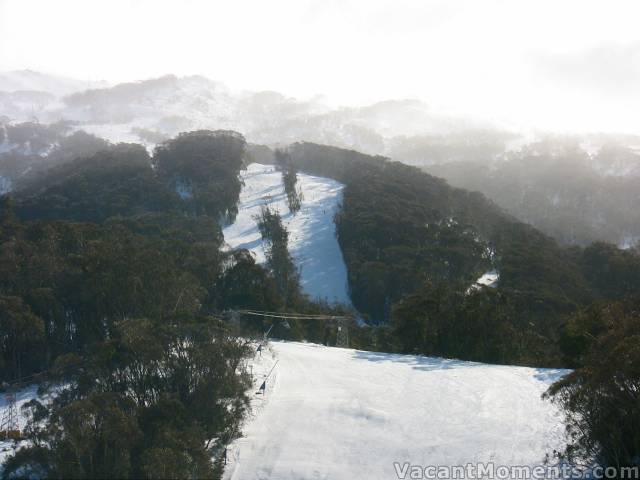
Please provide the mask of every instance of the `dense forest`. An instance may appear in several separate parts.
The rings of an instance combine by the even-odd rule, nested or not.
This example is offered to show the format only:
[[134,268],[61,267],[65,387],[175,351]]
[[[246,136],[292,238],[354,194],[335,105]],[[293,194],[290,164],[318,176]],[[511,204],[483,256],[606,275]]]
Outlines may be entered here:
[[[604,466],[617,468],[619,472],[624,472],[623,468],[637,468],[640,451],[640,315],[640,297],[636,294],[622,300],[611,302],[598,302],[573,314],[563,326],[561,344],[563,352],[576,369],[554,384],[545,395],[560,406],[566,414],[566,423],[569,442],[565,450],[556,455],[562,459],[587,470],[595,462]],[[623,473],[617,478],[625,478]],[[634,478],[628,474],[626,478]]]
[[[597,300],[622,298],[633,292],[640,278],[640,257],[605,244],[596,244],[585,249],[563,247],[534,228],[516,220],[480,194],[450,187],[443,181],[404,164],[347,150],[311,144],[295,144],[288,149],[300,170],[333,178],[345,184],[343,205],[336,218],[338,236],[348,270],[350,293],[355,306],[375,324],[392,325],[396,346],[400,351],[451,356],[484,361],[559,366],[564,364],[559,345],[559,332],[565,316]],[[497,289],[469,289],[477,278],[490,268],[501,272]]]
[[[568,445],[554,456],[586,471],[594,463],[619,468],[637,466],[640,453],[638,394],[640,382],[638,347],[638,286],[640,282],[640,255],[603,242],[584,247],[563,247],[531,226],[520,223],[479,194],[457,189],[412,167],[345,150],[311,144],[296,144],[289,149],[302,170],[329,176],[345,183],[343,205],[335,220],[348,271],[353,304],[383,326],[368,336],[369,347],[501,363],[571,367],[576,370],[553,385],[545,395],[565,411]],[[472,279],[489,266],[500,272],[498,288],[478,287]]]
[[[26,470],[47,478],[216,476],[221,473],[225,445],[236,436],[247,407],[250,380],[244,367],[255,351],[248,339],[265,331],[262,320],[242,317],[229,323],[226,311],[240,308],[335,315],[347,313],[343,307],[310,301],[301,292],[297,268],[288,250],[288,233],[278,212],[265,208],[255,220],[266,246],[267,262],[259,266],[247,250],[228,251],[223,244],[222,226],[235,217],[241,187],[239,172],[255,154],[279,165],[292,212],[301,200],[295,184],[298,172],[322,175],[344,183],[343,200],[335,218],[338,241],[346,263],[351,300],[368,325],[351,324],[351,346],[358,348],[440,356],[500,363],[577,368],[576,372],[548,393],[568,411],[575,411],[574,428],[585,433],[565,454],[587,456],[593,449],[592,439],[608,432],[586,394],[603,386],[618,395],[608,376],[618,372],[636,380],[629,363],[601,363],[597,348],[636,354],[626,335],[636,336],[633,296],[640,281],[640,256],[604,243],[568,248],[509,215],[481,194],[455,188],[417,168],[353,151],[302,142],[272,153],[266,147],[248,146],[240,134],[229,131],[194,131],[163,142],[152,153],[134,144],[112,144],[80,132],[66,136],[45,155],[19,154],[32,168],[17,177],[14,190],[0,199],[0,380],[34,379],[56,394],[51,402],[32,402],[27,433],[32,444],[5,464],[5,477]],[[333,344],[337,341],[334,325],[300,320],[274,325],[274,336]],[[485,271],[499,271],[499,282],[493,289],[474,283]],[[636,444],[624,445],[628,452],[638,452]],[[3,169],[14,165],[3,155]],[[587,430],[580,422],[595,418]]]
[[[280,225],[278,216],[265,216],[264,231],[274,251],[268,266],[259,266],[247,251],[228,251],[223,248],[221,223],[235,215],[246,141],[238,133],[201,131],[184,134],[158,146],[152,157],[140,145],[103,145],[102,149],[64,161],[41,159],[42,166],[25,178],[13,195],[2,197],[0,223],[0,377],[2,381],[33,379],[56,390],[67,385],[50,403],[34,402],[28,434],[33,446],[23,450],[5,466],[5,477],[28,469],[37,476],[70,478],[125,477],[208,477],[219,474],[225,445],[233,438],[244,415],[250,383],[243,366],[255,349],[238,337],[237,326],[221,320],[229,308],[251,308],[274,311],[287,307],[305,312],[334,311],[332,306],[311,303],[300,293],[297,274],[287,253],[286,231],[272,232]],[[316,325],[295,322],[278,335],[328,342],[336,333]],[[243,339],[263,331],[262,321],[242,318]]]
[[[640,185],[640,156],[637,150],[627,146],[637,144],[637,139],[597,138],[588,139],[556,137],[548,137],[523,146],[517,150],[499,153],[481,153],[475,157],[469,156],[458,158],[454,154],[445,159],[427,155],[423,159],[431,159],[432,163],[423,167],[428,173],[444,178],[454,186],[482,192],[507,211],[522,221],[533,225],[562,243],[586,246],[595,241],[604,241],[631,248],[640,240],[640,212],[638,208]],[[582,144],[590,141],[602,145],[591,155]]]

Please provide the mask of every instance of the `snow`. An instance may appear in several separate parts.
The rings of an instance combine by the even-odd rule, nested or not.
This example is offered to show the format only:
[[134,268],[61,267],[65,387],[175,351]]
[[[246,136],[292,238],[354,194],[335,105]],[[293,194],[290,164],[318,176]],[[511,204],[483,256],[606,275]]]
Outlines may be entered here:
[[494,288],[496,287],[499,280],[499,274],[496,270],[492,270],[485,273],[480,277],[476,281],[476,285],[482,286],[486,286]]
[[254,368],[256,389],[277,359],[278,363],[267,383],[266,395],[254,395],[253,414],[243,429],[243,436],[230,445],[224,479],[229,480],[274,479],[283,480],[313,479],[350,480],[359,479],[368,480],[397,478],[393,464],[408,462],[414,465],[464,465],[469,462],[493,462],[497,465],[542,465],[546,454],[562,447],[565,441],[563,416],[552,403],[541,399],[541,393],[568,371],[492,365],[418,356],[408,356],[325,347],[311,344],[278,342],[271,345],[271,352],[258,359]]
[[[23,101],[12,97],[0,102],[2,113],[15,120],[26,121],[36,117],[40,122],[49,123],[61,120],[71,120],[113,142],[126,141],[132,128],[138,127],[173,136],[181,132],[202,129],[227,129],[239,131],[252,143],[270,145],[309,141],[349,148],[372,154],[391,154],[389,147],[394,137],[403,135],[440,134],[499,125],[476,118],[463,118],[458,115],[415,100],[392,100],[359,107],[330,106],[321,96],[299,99],[268,91],[240,91],[200,76],[177,77],[170,75],[138,82],[114,85],[106,90],[106,82],[87,82],[57,77],[30,71],[0,73],[0,91],[33,90],[50,93],[53,98],[43,102]],[[86,95],[64,100],[64,95],[93,89]]]
[[47,74],[30,70],[19,70],[15,71],[0,72],[0,91],[5,91],[9,92],[18,91],[43,91],[51,93],[57,96],[65,95],[73,92],[82,90],[88,87],[87,83],[79,80]]
[[0,174],[0,195],[3,195],[11,191],[12,187],[12,183],[10,179],[2,176]]
[[301,269],[301,286],[304,292],[314,299],[319,298],[351,305],[347,288],[347,271],[335,233],[334,215],[341,201],[343,185],[335,180],[299,173],[297,186],[302,192],[303,197],[301,210],[295,216],[289,211],[281,173],[274,166],[251,163],[241,175],[244,185],[240,194],[239,211],[234,223],[226,227],[223,231],[226,243],[233,249],[244,248],[249,249],[255,256],[257,262],[265,263],[265,255],[263,243],[254,217],[260,214],[262,206],[267,205],[281,214],[283,222],[289,233],[289,250],[295,263]]
[[[640,236],[628,234],[624,234],[622,240],[618,243],[618,248],[625,250],[631,249],[636,247],[640,242]],[[1,192],[1,185],[0,190]]]
[[476,282],[467,289],[466,293],[468,294],[474,291],[476,291],[484,287],[497,288],[500,276],[496,270],[491,270],[486,272],[476,280]]
[[15,148],[15,145],[6,141],[1,143],[0,144],[0,154],[10,152]]
[[[22,431],[27,424],[27,418],[22,414],[21,407],[32,400],[38,398],[37,389],[37,385],[31,385],[15,392],[16,398],[16,408],[18,427]],[[0,441],[0,473],[1,475],[2,465],[8,457],[12,456],[16,447],[19,447],[22,442],[18,442],[18,444],[12,441]],[[0,396],[0,417],[3,416],[7,407],[7,401],[4,392]]]
[[132,130],[131,124],[85,124],[77,125],[76,130],[85,131],[85,132],[107,140],[113,143],[136,143],[146,145]]
[[191,187],[188,183],[182,182],[178,182],[176,185],[175,190],[176,188],[176,192],[180,197],[181,199],[186,200],[193,198],[192,188]]

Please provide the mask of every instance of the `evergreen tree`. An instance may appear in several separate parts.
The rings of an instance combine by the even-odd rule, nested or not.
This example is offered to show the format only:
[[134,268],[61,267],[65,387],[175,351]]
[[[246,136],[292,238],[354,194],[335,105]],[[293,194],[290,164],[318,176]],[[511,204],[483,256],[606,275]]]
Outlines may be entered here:
[[297,182],[297,169],[291,158],[291,155],[286,150],[276,149],[275,154],[276,162],[282,172],[282,177],[289,209],[294,215],[300,210],[303,198],[301,191],[296,188]]
[[219,459],[227,442],[234,438],[248,405],[246,393],[251,381],[239,366],[254,351],[242,341],[228,334],[223,325],[211,319],[189,316],[174,320],[169,325],[145,319],[127,320],[119,323],[112,338],[96,344],[85,355],[61,357],[53,371],[58,373],[54,385],[62,382],[67,386],[46,404],[34,400],[27,407],[31,420],[26,430],[30,443],[4,464],[3,478],[42,476],[48,478],[210,478],[220,474]]
[[288,251],[288,233],[282,222],[281,217],[277,211],[273,211],[268,207],[262,207],[260,215],[255,218],[262,236],[265,246],[267,265],[275,280],[277,289],[279,293],[283,298],[286,304],[293,304],[300,298],[299,273]]
[[577,466],[591,466],[595,463],[605,467],[617,467],[620,474],[622,467],[640,467],[640,298],[636,297],[623,301],[598,305],[579,312],[570,318],[565,329],[563,346],[566,354],[572,356],[574,362],[582,365],[550,387],[546,395],[559,405],[565,412],[569,443],[561,456]]

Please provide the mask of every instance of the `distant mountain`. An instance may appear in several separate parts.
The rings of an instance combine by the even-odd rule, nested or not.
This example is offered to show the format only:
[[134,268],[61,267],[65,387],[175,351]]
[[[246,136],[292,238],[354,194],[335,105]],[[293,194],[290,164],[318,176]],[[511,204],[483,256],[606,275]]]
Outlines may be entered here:
[[[123,83],[110,87],[88,88],[83,82],[27,71],[3,73],[0,82],[0,102],[6,116],[15,121],[37,120],[48,123],[63,120],[78,122],[80,128],[113,141],[140,141],[150,144],[183,131],[198,129],[230,129],[244,132],[250,142],[270,145],[309,141],[356,149],[369,153],[388,153],[392,140],[398,136],[428,134],[445,134],[467,130],[494,128],[489,123],[443,114],[422,101],[409,99],[391,100],[360,107],[329,107],[318,97],[306,100],[295,99],[274,91],[246,92],[233,91],[223,84],[201,76],[179,77],[172,75],[136,82]],[[20,91],[20,98],[16,97],[15,91]]]
[[61,96],[88,88],[87,82],[65,77],[47,74],[31,70],[16,70],[18,71],[0,72],[0,91],[7,92],[30,91],[46,92],[55,96]]
[[471,158],[466,161],[451,161],[422,167],[429,173],[444,178],[454,186],[482,192],[515,217],[538,228],[565,244],[587,245],[593,242],[604,241],[616,244],[623,248],[630,248],[640,244],[640,211],[638,207],[640,200],[640,155],[638,151],[618,143],[603,144],[594,154],[590,154],[574,141],[563,139],[548,139],[543,142],[529,144],[518,151],[510,153],[492,161],[478,161]]
[[[66,116],[60,112],[62,105],[60,101],[61,97],[87,88],[89,84],[80,80],[37,72],[30,70],[17,70],[19,71],[0,72],[0,110],[3,120],[34,121],[50,123]],[[107,86],[106,82],[97,82],[101,86]]]
[[[202,76],[167,76],[88,89],[84,82],[30,71],[0,73],[0,152],[24,152],[41,154],[60,142],[57,138],[48,143],[41,133],[37,139],[11,133],[5,125],[27,122],[50,124],[63,121],[69,133],[81,130],[112,142],[141,143],[151,150],[157,144],[182,132],[204,129],[241,131],[249,143],[274,147],[300,142],[308,142],[355,150],[372,155],[383,155],[407,164],[419,166],[459,187],[480,191],[521,220],[536,226],[563,243],[584,244],[603,239],[625,247],[637,244],[640,238],[635,190],[640,173],[640,137],[636,135],[610,135],[600,134],[554,137],[539,133],[528,135],[499,127],[495,123],[445,113],[420,100],[410,99],[389,100],[358,107],[331,107],[320,97],[301,100],[272,91],[235,91],[221,83]],[[15,173],[8,174],[0,159],[0,174],[13,183],[17,180]],[[580,162],[573,162],[566,153],[567,145],[579,154]]]

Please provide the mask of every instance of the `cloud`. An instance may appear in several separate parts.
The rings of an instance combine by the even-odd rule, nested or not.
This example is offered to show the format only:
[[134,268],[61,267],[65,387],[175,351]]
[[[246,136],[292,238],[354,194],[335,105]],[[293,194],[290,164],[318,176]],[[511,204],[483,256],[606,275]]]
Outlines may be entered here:
[[444,27],[469,5],[472,0],[431,0],[423,2],[416,2],[412,0],[313,0],[308,4],[304,19],[308,22],[326,24],[330,29],[338,22],[343,22],[351,29],[388,35],[404,35],[434,29],[440,29]]
[[640,31],[637,27],[640,5],[636,0],[612,0],[605,4],[599,0],[483,0],[270,0],[182,0],[93,0],[0,0],[0,71],[27,68],[76,77],[125,81],[154,77],[168,73],[180,75],[202,74],[238,89],[278,91],[304,99],[323,92],[333,104],[359,105],[389,98],[419,98],[457,113],[484,116],[523,124],[598,127],[628,122],[629,128],[637,129],[640,95]]
[[556,53],[537,53],[532,55],[532,62],[535,72],[542,81],[580,90],[585,90],[612,98],[640,94],[640,42],[628,44],[604,44],[572,52]]

